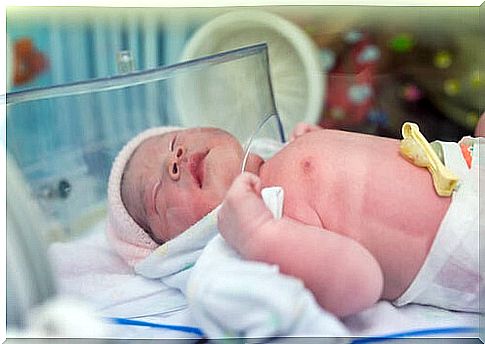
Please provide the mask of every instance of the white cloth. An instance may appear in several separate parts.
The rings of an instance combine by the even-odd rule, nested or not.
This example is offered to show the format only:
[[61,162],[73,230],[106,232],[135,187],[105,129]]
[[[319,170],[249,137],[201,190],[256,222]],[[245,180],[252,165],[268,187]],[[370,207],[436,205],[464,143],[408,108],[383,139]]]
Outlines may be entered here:
[[[242,259],[228,246],[220,235],[213,236],[217,233],[217,215],[218,207],[197,223],[179,236],[161,246],[143,261],[135,265],[135,271],[149,278],[157,278],[166,284],[179,289],[187,296],[192,315],[210,338],[229,337],[264,337],[298,335],[316,335],[339,336],[347,334],[342,323],[319,307],[312,295],[299,280],[280,274],[277,267],[261,263],[246,261]],[[281,216],[283,204],[283,189],[276,187],[263,189],[264,199],[271,212],[277,217]]]
[[159,279],[166,284],[181,291],[186,295],[186,290],[187,280],[192,268],[207,244],[217,233],[217,213],[221,206],[218,206],[203,218],[180,235],[160,246],[146,258],[135,265],[135,272],[143,276],[152,279]]
[[[90,234],[84,238],[64,243],[57,243],[50,246],[49,253],[58,285],[58,292],[62,295],[78,297],[90,303],[104,316],[132,318],[153,323],[192,326],[200,326],[200,319],[195,319],[187,305],[184,295],[177,289],[169,287],[156,279],[149,279],[135,274],[133,269],[122,260],[108,243],[104,235],[104,221],[93,228]],[[437,327],[455,327],[460,326],[479,327],[479,313],[452,312],[442,309],[413,304],[397,308],[384,300],[369,309],[344,319],[344,324],[352,336],[386,335],[406,331]],[[114,338],[193,338],[197,336],[182,332],[165,329],[120,325],[111,325],[108,337]]]
[[[415,304],[411,304],[397,308],[387,301],[380,301],[368,309],[343,319],[344,324],[352,336],[387,336],[398,333],[411,332],[419,330],[437,328],[456,327],[479,328],[479,322],[480,315],[476,313],[458,312],[450,311],[440,308]],[[455,335],[461,337],[466,336],[473,337],[477,337],[478,333],[472,330],[470,333],[446,334],[436,334],[436,336],[446,337],[450,337]],[[392,343],[392,341],[384,342],[385,343]],[[404,343],[408,343],[407,339]]]
[[452,193],[452,201],[439,229],[425,262],[411,285],[400,298],[393,303],[398,306],[414,303],[437,306],[446,309],[473,312],[479,312],[479,295],[484,293],[483,276],[479,271],[479,207],[478,190],[479,168],[479,144],[475,142],[471,168],[469,169],[464,159],[458,144],[454,143],[442,142],[445,165],[458,175],[460,179],[458,188]]
[[348,331],[339,320],[319,307],[314,298],[299,279],[280,274],[277,266],[254,262],[241,259],[233,249],[229,247],[221,236],[217,235],[209,243],[197,262],[190,277],[187,296],[193,317],[211,338],[244,337],[305,336],[349,336]]
[[155,280],[150,280],[135,274],[132,268],[125,263],[112,249],[106,239],[103,232],[104,222],[101,222],[89,236],[71,242],[61,243],[61,242],[50,245],[48,252],[54,273],[57,278],[57,286],[62,295],[69,295],[81,299],[87,299],[95,305],[97,311],[103,316],[132,318],[159,314],[168,314],[188,307],[185,297],[177,290]]

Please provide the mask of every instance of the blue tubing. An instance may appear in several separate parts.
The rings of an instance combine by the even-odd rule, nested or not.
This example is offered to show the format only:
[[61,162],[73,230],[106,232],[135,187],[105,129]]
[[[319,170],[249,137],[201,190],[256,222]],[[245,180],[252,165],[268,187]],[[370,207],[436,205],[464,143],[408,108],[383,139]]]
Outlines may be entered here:
[[117,318],[111,317],[106,319],[116,324],[122,325],[141,326],[155,328],[161,328],[171,330],[188,333],[195,334],[201,336],[205,336],[201,329],[195,327],[185,326],[174,325],[162,324],[148,322],[123,318]]
[[[350,344],[356,344],[375,343],[395,339],[410,337],[426,336],[444,334],[473,333],[478,333],[480,328],[472,327],[446,327],[444,328],[434,328],[389,334],[380,336],[369,337],[354,339]],[[174,325],[162,324],[154,323],[123,318],[107,318],[107,320],[116,324],[122,325],[141,326],[155,328],[160,328],[182,332],[194,334],[198,335],[202,337],[205,336],[201,329],[195,327]]]
[[374,343],[389,340],[401,338],[411,337],[426,336],[444,334],[472,333],[478,333],[480,328],[472,327],[446,327],[444,328],[434,328],[419,330],[397,333],[380,336],[361,338],[353,340],[350,344],[355,344]]

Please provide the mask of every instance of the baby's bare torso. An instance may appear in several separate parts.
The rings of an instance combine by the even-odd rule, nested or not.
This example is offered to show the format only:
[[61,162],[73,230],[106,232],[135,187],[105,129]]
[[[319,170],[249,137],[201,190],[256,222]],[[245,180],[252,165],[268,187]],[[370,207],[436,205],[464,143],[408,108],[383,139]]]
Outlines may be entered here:
[[[309,225],[318,226],[354,239],[366,248],[378,260],[384,275],[384,289],[382,298],[393,300],[400,296],[410,284],[422,265],[451,200],[436,196],[430,175],[426,169],[415,167],[399,155],[399,140],[359,134],[328,130],[320,130],[303,135],[287,146],[261,167],[260,174],[263,186],[281,185],[285,191],[284,215]],[[335,257],[335,261],[325,264],[337,264],[346,257]]]

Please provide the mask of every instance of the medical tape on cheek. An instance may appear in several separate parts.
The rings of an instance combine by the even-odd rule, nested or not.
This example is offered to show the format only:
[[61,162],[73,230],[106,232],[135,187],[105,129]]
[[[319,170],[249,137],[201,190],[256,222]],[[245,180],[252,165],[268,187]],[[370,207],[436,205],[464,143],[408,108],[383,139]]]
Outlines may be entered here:
[[447,168],[444,165],[430,144],[421,133],[416,123],[405,122],[402,127],[402,133],[403,139],[400,144],[400,153],[411,162],[417,166],[427,168],[431,174],[434,186],[436,191],[439,196],[447,197],[451,195],[454,189],[457,187],[459,179],[456,175]]

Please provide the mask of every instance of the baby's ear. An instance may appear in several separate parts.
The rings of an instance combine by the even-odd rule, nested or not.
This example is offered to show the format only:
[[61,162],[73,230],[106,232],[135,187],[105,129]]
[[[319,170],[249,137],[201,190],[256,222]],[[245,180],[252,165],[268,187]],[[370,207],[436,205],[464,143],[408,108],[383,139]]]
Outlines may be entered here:
[[145,209],[144,216],[144,222],[146,223],[145,230],[154,241],[159,244],[162,244],[166,239],[163,234],[165,233],[163,229],[165,225],[162,218],[158,212],[156,208],[157,205],[151,201],[146,198],[144,204],[147,205]]
[[162,244],[167,240],[163,234],[164,234],[163,228],[164,225],[160,217],[157,213],[147,213],[147,222],[148,230],[145,230],[150,237],[158,244]]

